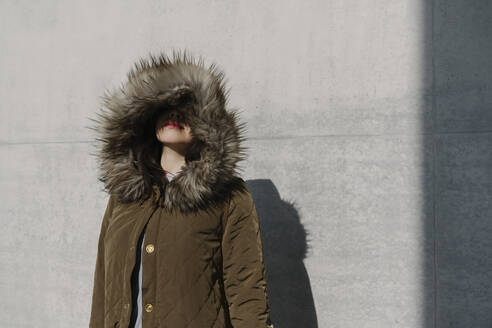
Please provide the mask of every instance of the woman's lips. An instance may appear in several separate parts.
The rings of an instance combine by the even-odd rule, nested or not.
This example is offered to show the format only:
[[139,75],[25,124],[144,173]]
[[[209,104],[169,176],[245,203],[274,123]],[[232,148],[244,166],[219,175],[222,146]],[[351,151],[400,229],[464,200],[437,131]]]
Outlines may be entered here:
[[178,129],[182,129],[184,128],[180,125],[174,122],[169,122],[165,124],[164,127],[174,128]]

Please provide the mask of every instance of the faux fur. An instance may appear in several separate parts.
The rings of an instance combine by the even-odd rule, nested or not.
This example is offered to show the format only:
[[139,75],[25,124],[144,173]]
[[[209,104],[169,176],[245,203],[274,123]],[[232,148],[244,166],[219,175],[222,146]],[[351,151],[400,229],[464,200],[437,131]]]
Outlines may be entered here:
[[[98,179],[103,182],[105,191],[118,196],[121,202],[132,202],[142,200],[158,192],[160,205],[171,210],[189,211],[206,207],[211,202],[221,198],[232,185],[239,184],[237,163],[246,158],[246,148],[241,144],[244,139],[245,125],[238,123],[238,112],[227,108],[228,92],[225,88],[224,75],[214,63],[206,67],[202,58],[195,59],[190,54],[173,51],[172,59],[162,53],[156,56],[152,55],[134,64],[127,76],[127,81],[118,88],[104,92],[102,108],[95,119],[89,118],[95,124],[89,128],[98,133],[97,142],[98,149],[95,154],[99,162],[100,171]],[[190,161],[171,182],[152,176],[135,153],[136,146],[144,140],[145,129],[149,129],[149,121],[159,112],[170,108],[186,109],[186,119],[191,128],[191,132],[195,139],[201,141],[198,157]],[[161,181],[161,187],[157,188]]]

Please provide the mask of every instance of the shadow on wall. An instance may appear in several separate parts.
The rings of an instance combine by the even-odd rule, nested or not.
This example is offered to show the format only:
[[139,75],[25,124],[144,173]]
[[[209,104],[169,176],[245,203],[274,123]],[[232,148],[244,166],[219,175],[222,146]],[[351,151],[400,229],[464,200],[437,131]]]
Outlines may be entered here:
[[318,328],[317,319],[309,278],[303,262],[308,249],[306,232],[300,221],[299,215],[293,204],[289,204],[281,199],[277,189],[270,180],[261,179],[246,181],[248,188],[253,196],[259,217],[267,275],[268,293],[272,320],[275,326],[281,328]]
[[424,160],[432,164],[428,168],[433,171],[424,176],[432,177],[433,184],[425,184],[429,189],[423,195],[434,202],[433,224],[426,224],[426,235],[433,240],[435,247],[434,264],[426,267],[426,276],[434,276],[434,306],[424,308],[427,328],[442,327],[492,327],[492,112],[492,2],[488,0],[451,0],[434,0],[430,2],[423,1],[424,5],[432,4],[432,18],[428,19],[426,48],[423,54],[427,65],[424,76],[431,101],[432,120],[422,120],[427,133],[424,146],[432,150],[424,153]]

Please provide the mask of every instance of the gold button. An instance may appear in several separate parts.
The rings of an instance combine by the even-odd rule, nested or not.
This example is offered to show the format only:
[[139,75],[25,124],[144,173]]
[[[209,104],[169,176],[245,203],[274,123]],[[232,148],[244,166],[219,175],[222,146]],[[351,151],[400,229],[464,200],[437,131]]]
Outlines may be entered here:
[[154,250],[154,245],[152,244],[148,244],[146,247],[147,254],[148,253],[152,253]]
[[146,304],[145,307],[146,312],[152,312],[153,308],[153,305],[151,304]]

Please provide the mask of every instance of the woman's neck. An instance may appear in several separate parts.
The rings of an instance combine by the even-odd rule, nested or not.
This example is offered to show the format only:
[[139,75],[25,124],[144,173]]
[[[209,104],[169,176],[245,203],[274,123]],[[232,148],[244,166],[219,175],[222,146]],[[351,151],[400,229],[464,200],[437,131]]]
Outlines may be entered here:
[[160,163],[163,170],[167,173],[175,174],[181,170],[186,164],[184,153],[182,150],[176,147],[171,147],[167,145],[163,145],[161,158]]

